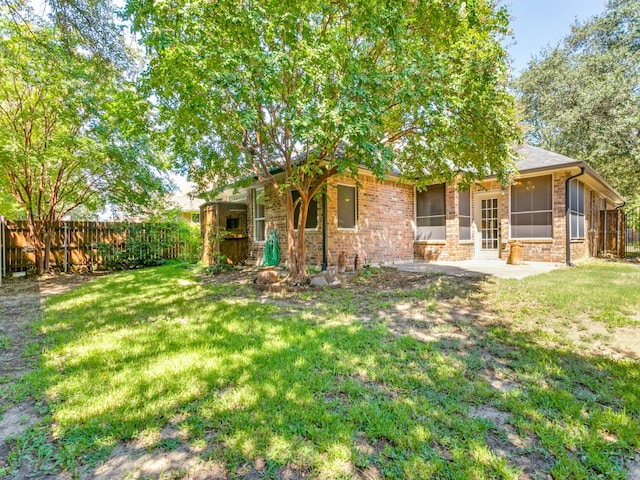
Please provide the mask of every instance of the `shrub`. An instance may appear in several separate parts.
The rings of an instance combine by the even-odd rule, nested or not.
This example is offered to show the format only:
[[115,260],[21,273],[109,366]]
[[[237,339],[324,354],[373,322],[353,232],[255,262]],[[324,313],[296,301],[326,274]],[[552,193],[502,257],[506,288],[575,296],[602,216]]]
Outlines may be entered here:
[[110,270],[122,270],[160,265],[166,263],[166,260],[178,258],[188,262],[194,263],[198,260],[200,248],[200,236],[198,226],[193,226],[183,222],[160,222],[156,223],[134,223],[118,225],[113,231],[122,242],[100,242],[95,245],[102,260],[101,267]]

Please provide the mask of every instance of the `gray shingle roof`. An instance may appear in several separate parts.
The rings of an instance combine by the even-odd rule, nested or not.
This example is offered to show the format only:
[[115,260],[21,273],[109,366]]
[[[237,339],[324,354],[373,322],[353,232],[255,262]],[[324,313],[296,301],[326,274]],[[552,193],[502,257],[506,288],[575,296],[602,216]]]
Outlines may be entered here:
[[518,170],[521,172],[525,172],[528,170],[549,169],[563,166],[574,165],[581,163],[579,160],[573,159],[560,154],[529,145],[523,145],[518,148],[518,152],[524,157],[517,163]]
[[520,173],[525,173],[535,171],[551,170],[566,167],[579,167],[585,169],[585,173],[597,181],[605,189],[600,192],[606,192],[607,197],[613,202],[619,204],[624,203],[624,199],[592,168],[585,162],[537,147],[525,144],[517,148],[522,157],[516,165]]

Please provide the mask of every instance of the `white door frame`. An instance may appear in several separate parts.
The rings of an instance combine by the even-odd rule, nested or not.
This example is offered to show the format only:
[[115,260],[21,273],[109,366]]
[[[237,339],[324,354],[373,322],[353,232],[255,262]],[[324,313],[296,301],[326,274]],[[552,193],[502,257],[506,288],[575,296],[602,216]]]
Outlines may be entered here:
[[[474,250],[475,258],[498,259],[500,254],[501,230],[501,218],[500,214],[501,192],[497,189],[496,191],[480,192],[476,192],[474,200],[474,236],[475,240],[474,245]],[[495,221],[497,225],[493,235],[496,235],[496,249],[483,248],[483,200],[488,200],[495,199]]]

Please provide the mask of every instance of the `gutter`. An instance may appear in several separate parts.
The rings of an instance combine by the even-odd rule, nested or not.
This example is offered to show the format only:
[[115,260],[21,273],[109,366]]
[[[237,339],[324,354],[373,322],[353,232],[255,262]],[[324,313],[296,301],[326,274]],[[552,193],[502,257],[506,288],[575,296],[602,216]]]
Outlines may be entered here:
[[565,181],[565,197],[566,213],[565,217],[566,223],[565,227],[566,233],[566,265],[572,267],[577,267],[571,260],[571,242],[570,221],[569,192],[569,182],[572,180],[585,174],[586,166],[580,166],[581,170],[578,174],[568,177]]

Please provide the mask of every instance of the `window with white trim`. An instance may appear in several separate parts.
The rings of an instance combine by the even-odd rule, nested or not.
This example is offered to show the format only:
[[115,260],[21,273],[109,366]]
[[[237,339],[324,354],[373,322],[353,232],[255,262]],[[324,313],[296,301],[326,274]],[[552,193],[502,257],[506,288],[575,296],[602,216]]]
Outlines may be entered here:
[[[318,224],[318,214],[317,201],[314,196],[309,203],[308,212],[305,225],[305,230],[312,229],[316,229]],[[301,201],[294,207],[294,228],[298,230],[298,225],[301,207]],[[292,190],[291,192],[294,205],[300,197],[300,193],[296,190]]]
[[519,179],[511,188],[510,202],[511,206],[510,213],[511,239],[519,239],[553,238],[553,227],[552,196],[553,188],[552,175],[545,175]]
[[254,189],[253,201],[254,225],[254,240],[260,242],[265,241],[265,201],[264,188],[260,189]]
[[568,202],[570,233],[570,239],[585,239],[585,191],[584,184],[576,179],[569,181],[569,195]]
[[416,192],[416,240],[446,240],[446,214],[445,183],[428,186],[424,191]]
[[466,241],[471,240],[471,198],[470,191],[461,191],[458,193],[459,203],[459,211],[458,215],[459,219],[459,241]]
[[338,228],[345,229],[355,229],[357,222],[357,190],[355,186],[337,185],[338,209]]

